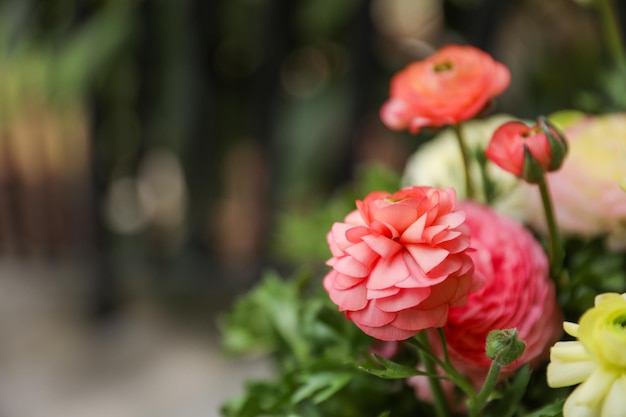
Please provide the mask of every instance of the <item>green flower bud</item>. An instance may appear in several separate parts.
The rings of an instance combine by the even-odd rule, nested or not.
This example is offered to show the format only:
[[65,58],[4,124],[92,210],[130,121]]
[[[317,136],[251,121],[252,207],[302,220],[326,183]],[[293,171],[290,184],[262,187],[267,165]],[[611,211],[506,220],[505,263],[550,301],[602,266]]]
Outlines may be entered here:
[[568,145],[565,136],[552,124],[544,117],[542,116],[538,118],[538,125],[547,137],[552,157],[547,171],[554,171],[560,168],[568,151]]
[[493,330],[488,334],[486,342],[486,355],[501,366],[505,366],[511,364],[521,356],[525,349],[526,343],[518,338],[518,334],[515,328],[500,330]]

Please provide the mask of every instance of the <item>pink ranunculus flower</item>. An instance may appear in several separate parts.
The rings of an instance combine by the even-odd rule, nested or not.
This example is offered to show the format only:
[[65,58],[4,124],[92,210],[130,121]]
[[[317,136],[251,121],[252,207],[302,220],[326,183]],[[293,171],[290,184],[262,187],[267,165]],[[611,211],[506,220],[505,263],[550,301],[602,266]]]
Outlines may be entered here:
[[334,268],[324,278],[323,284],[333,302],[365,333],[380,340],[390,341],[407,339],[423,329],[443,326],[447,320],[449,307],[464,304],[472,284],[473,264],[469,253],[470,239],[463,212],[456,209],[456,195],[453,189],[443,189],[416,186],[407,188],[393,194],[385,192],[373,192],[362,201],[356,201],[357,209],[348,215],[343,222],[334,223],[327,237],[333,257],[326,263]]
[[494,132],[491,140],[485,152],[488,158],[503,169],[521,178],[524,173],[525,149],[535,159],[544,172],[548,170],[552,162],[552,152],[546,134],[540,130],[535,126],[530,126],[518,121],[511,121],[502,125]]
[[416,133],[423,127],[439,127],[458,123],[476,116],[489,102],[492,98],[502,93],[510,83],[510,72],[504,65],[496,61],[486,52],[471,46],[449,45],[424,60],[412,63],[392,77],[389,100],[381,107],[380,115],[383,123],[393,130],[409,129],[412,133]]
[[[458,205],[467,214],[466,223],[472,236],[471,247],[475,249],[470,255],[474,261],[476,278],[482,283],[480,289],[471,292],[466,305],[450,309],[448,320],[443,328],[451,362],[463,374],[470,378],[476,389],[480,388],[486,377],[491,362],[485,352],[485,341],[490,330],[516,328],[520,339],[526,341],[526,349],[518,360],[503,368],[501,377],[506,378],[524,363],[534,364],[547,358],[549,348],[562,334],[562,315],[556,299],[554,286],[549,277],[549,265],[544,251],[528,230],[514,220],[494,212],[490,207],[471,202],[464,202]],[[416,377],[410,379],[421,399],[428,400],[431,396],[426,378]],[[441,347],[438,336],[434,334],[430,337],[434,349],[441,354]]]

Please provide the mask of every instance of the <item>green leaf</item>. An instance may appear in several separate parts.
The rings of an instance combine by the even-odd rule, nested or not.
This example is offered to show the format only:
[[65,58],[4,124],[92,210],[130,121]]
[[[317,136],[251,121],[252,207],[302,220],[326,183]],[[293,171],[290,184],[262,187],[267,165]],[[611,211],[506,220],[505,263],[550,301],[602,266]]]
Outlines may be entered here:
[[346,385],[351,379],[354,374],[348,373],[326,372],[322,372],[310,375],[304,374],[299,378],[303,384],[292,396],[291,403],[295,404],[305,399],[312,397],[313,403],[317,404],[322,402],[329,398]]
[[557,417],[562,416],[562,410],[565,399],[562,398],[535,411],[527,414],[523,417]]
[[[386,379],[404,379],[413,376],[429,376],[427,372],[420,371],[415,368],[406,366],[387,359],[377,354],[371,354],[375,361],[374,363],[364,364],[359,365],[359,369],[376,376]],[[437,377],[442,377],[439,375],[433,375]]]
[[281,411],[288,402],[289,386],[288,381],[282,381],[278,383],[274,383],[262,381],[248,381],[246,384],[246,390],[245,394],[239,397],[232,399],[222,406],[221,413],[226,417],[244,417],[273,416],[284,415],[285,413]]
[[300,318],[302,304],[299,295],[301,283],[297,280],[283,280],[275,272],[267,272],[259,285],[237,301],[231,313],[225,317],[218,323],[222,331],[224,347],[230,352],[239,354],[243,353],[258,352],[268,353],[277,350],[281,344],[286,344],[298,360],[305,361],[308,357],[308,342],[301,337]]

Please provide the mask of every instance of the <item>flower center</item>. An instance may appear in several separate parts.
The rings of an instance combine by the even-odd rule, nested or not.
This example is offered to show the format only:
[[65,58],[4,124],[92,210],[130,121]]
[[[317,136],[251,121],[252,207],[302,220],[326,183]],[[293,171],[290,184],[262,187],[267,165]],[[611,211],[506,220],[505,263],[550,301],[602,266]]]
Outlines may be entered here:
[[619,316],[614,319],[613,323],[616,327],[620,327],[625,330],[626,326],[626,313]]
[[445,62],[438,63],[433,66],[433,68],[435,72],[439,72],[448,71],[453,69],[453,63],[449,61],[443,61]]

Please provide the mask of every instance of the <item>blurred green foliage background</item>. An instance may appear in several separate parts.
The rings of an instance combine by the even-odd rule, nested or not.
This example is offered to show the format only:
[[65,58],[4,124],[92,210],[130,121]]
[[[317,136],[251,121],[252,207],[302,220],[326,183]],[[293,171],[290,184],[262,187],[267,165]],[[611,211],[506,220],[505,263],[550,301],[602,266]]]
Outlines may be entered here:
[[[135,296],[149,296],[178,312],[212,312],[227,305],[231,298],[255,282],[264,266],[271,264],[285,269],[323,259],[324,236],[331,223],[350,209],[332,196],[343,195],[355,199],[365,192],[352,182],[359,177],[369,186],[389,187],[401,173],[406,158],[430,133],[413,136],[388,131],[378,119],[378,109],[386,97],[393,72],[447,43],[469,43],[486,50],[511,69],[513,82],[494,110],[526,118],[568,107],[591,112],[625,109],[626,79],[601,45],[603,33],[595,10],[570,0],[344,0],[118,0],[4,0],[0,2],[0,158],[0,253],[10,259],[78,260],[94,266],[92,311],[97,318],[112,314]],[[369,164],[381,167],[374,178],[361,169]],[[618,2],[620,18],[624,16],[623,3]]]

